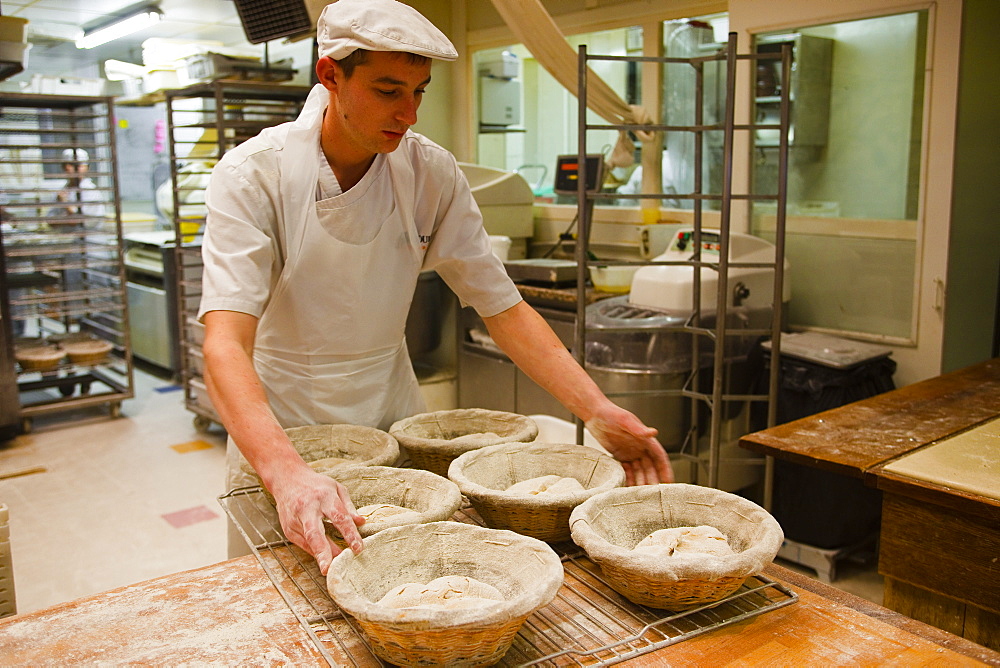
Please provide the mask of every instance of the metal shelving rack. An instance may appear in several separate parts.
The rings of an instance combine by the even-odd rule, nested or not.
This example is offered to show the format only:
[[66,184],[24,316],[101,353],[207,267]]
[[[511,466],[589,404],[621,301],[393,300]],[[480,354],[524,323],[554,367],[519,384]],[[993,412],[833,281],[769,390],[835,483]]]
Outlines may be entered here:
[[201,252],[202,232],[205,220],[204,192],[213,166],[227,151],[259,133],[262,129],[295,119],[310,89],[306,87],[239,81],[219,80],[165,92],[173,200],[177,287],[178,339],[180,343],[180,377],[184,390],[186,407],[195,414],[194,423],[198,429],[206,429],[213,423],[221,422],[207,394],[203,377],[203,326],[196,320],[201,294]]
[[[780,59],[782,81],[788,81],[791,65],[791,47],[783,46],[779,52],[737,55],[737,34],[731,33],[728,41],[718,53],[694,57],[608,56],[588,55],[586,45],[579,46],[578,69],[578,164],[586,165],[588,130],[636,130],[666,132],[691,132],[695,137],[693,192],[667,195],[652,193],[623,195],[630,198],[691,200],[693,208],[693,253],[689,261],[620,262],[589,259],[589,237],[594,201],[624,196],[588,190],[585,177],[577,180],[579,242],[576,246],[578,301],[575,353],[581,365],[585,365],[587,333],[585,289],[589,266],[597,264],[680,265],[693,267],[693,312],[683,331],[692,335],[691,373],[682,389],[640,390],[643,394],[682,395],[691,399],[691,426],[679,456],[706,465],[709,487],[718,487],[719,477],[722,414],[729,402],[767,402],[768,427],[775,423],[782,314],[789,111],[790,107],[788,86],[782,89],[779,102],[780,118],[776,125],[757,122],[736,123],[737,62]],[[587,74],[589,61],[659,62],[688,64],[695,70],[694,125],[683,126],[660,124],[592,124],[587,122]],[[729,253],[733,202],[738,200],[778,202],[774,263],[730,262]],[[735,132],[755,132],[761,130],[778,130],[778,185],[776,194],[734,193],[732,170]],[[773,310],[770,328],[729,330],[726,317],[730,291],[729,269],[739,267],[767,267],[774,270]],[[773,345],[767,394],[734,394],[726,391],[726,345],[734,336],[769,336]],[[725,72],[725,100],[722,122],[708,122],[704,117],[705,65],[721,61]],[[705,133],[722,131],[723,170],[721,192],[710,192],[703,176]],[[716,260],[701,256],[704,203],[719,203],[721,252]],[[715,325],[708,325],[702,310],[701,267],[718,272]],[[710,342],[712,378],[709,391],[702,384],[701,339]],[[708,461],[699,454],[698,439],[703,430],[700,404],[708,408]],[[773,460],[765,458],[764,504],[769,507],[773,477]],[[583,438],[584,425],[577,419],[578,440]],[[617,331],[649,331],[624,328]]]
[[[18,406],[4,406],[5,415],[16,411],[23,432],[30,431],[35,415],[106,404],[112,417],[120,415],[121,402],[134,396],[132,356],[129,334],[113,110],[113,98],[106,97],[23,94],[4,94],[0,104],[0,167],[4,183],[0,209],[2,217],[3,278],[5,365],[13,367],[17,391],[4,391],[5,402],[16,401]],[[112,350],[105,356],[89,362],[63,361],[40,370],[14,365],[13,347],[66,341],[69,336],[109,342]],[[95,189],[69,184],[62,170],[65,149],[83,149],[90,155],[88,177],[94,181]]]

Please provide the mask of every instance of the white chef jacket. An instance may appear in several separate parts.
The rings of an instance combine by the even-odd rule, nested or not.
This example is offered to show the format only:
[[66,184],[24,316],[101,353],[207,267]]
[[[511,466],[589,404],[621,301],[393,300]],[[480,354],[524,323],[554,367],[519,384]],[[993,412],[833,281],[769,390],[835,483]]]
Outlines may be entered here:
[[[257,347],[280,346],[283,339],[305,329],[312,334],[299,340],[300,357],[324,359],[334,356],[368,356],[366,332],[377,332],[379,303],[343,304],[336,291],[315,294],[307,315],[304,309],[298,323],[268,319],[268,310],[280,310],[287,290],[275,290],[302,242],[296,224],[318,212],[328,220],[339,208],[369,211],[379,220],[385,211],[395,216],[404,208],[413,252],[419,255],[398,281],[401,290],[409,290],[405,302],[408,306],[419,271],[436,270],[461,300],[486,318],[514,306],[522,298],[493,252],[469,186],[452,154],[419,134],[408,131],[393,154],[379,155],[361,182],[346,193],[316,202],[320,170],[319,129],[329,93],[321,86],[314,87],[298,120],[267,129],[226,154],[213,172],[205,198],[209,210],[202,250],[205,263],[199,319],[210,310],[233,310],[258,317]],[[382,280],[397,269],[395,263],[368,262],[358,279]],[[333,348],[321,328],[329,321],[335,329],[358,327],[354,336],[343,337]],[[275,410],[280,423],[286,427],[305,422],[302,412]],[[272,392],[265,372],[260,375],[273,405],[281,392]],[[406,415],[379,417],[377,427]],[[258,372],[266,371],[257,358]],[[400,325],[398,335],[401,346],[403,333]]]

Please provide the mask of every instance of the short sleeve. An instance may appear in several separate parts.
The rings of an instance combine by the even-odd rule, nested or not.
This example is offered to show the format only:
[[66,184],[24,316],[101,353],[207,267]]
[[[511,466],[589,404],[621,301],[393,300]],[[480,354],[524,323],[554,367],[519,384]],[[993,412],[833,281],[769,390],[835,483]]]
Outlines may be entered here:
[[[433,187],[424,188],[421,192],[437,194],[432,240],[424,259],[424,269],[435,269],[464,304],[473,307],[480,316],[490,317],[510,308],[522,300],[520,293],[509,277],[501,261],[495,256],[479,210],[466,179],[453,156],[439,149],[444,155],[435,154],[426,168],[436,170],[431,174],[424,175],[425,180],[436,181]],[[427,203],[423,202],[418,206],[417,215],[430,215],[430,211],[422,211]]]
[[207,216],[202,248],[203,263],[202,297],[198,315],[199,321],[208,311],[227,310],[250,314],[259,318],[263,313],[282,268],[282,241],[278,223],[277,172],[275,151],[270,148],[253,151],[250,140],[225,156],[214,168],[206,192]]

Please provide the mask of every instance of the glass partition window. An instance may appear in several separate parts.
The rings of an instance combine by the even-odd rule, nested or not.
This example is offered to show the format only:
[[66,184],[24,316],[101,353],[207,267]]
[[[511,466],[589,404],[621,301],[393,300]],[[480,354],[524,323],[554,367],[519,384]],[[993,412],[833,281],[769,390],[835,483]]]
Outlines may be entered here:
[[[479,164],[507,170],[516,170],[524,176],[538,196],[554,201],[559,198],[552,193],[556,155],[577,153],[578,133],[578,106],[576,93],[567,90],[540,65],[522,45],[515,45],[502,48],[480,51],[475,54],[478,93],[479,127],[477,158]],[[504,59],[509,63],[508,72],[518,74],[510,83],[517,84],[522,122],[505,125],[492,125],[482,121],[491,119],[493,110],[505,103],[497,97],[496,88],[510,85],[497,81],[495,64]],[[589,52],[605,55],[625,55],[629,53],[630,32],[636,29],[624,28],[574,36],[567,39],[575,50],[582,43],[587,43]],[[635,88],[634,69],[622,62],[594,61],[590,68],[627,101],[628,90]],[[604,147],[604,152],[609,153],[617,138],[617,132],[609,130],[588,131],[587,146]],[[601,124],[607,123],[592,112],[588,112],[588,123]]]
[[[921,231],[920,191],[927,22],[926,10],[754,35],[754,49],[775,52],[791,44],[793,63],[790,81],[781,81],[780,70],[761,66],[750,83],[755,115],[764,124],[777,119],[781,91],[787,87],[791,102],[786,243],[792,295],[787,318],[794,329],[816,329],[906,346],[915,340],[916,280]],[[475,53],[480,124],[476,160],[481,164],[522,173],[540,200],[571,204],[552,192],[555,156],[577,152],[577,95],[558,84],[521,45]],[[663,55],[683,57],[707,53],[723,44],[729,28],[726,14],[663,22]],[[683,65],[664,65],[660,119],[668,125],[691,125],[693,73]],[[664,133],[663,192],[687,193],[693,191],[693,137],[686,132]],[[778,180],[777,131],[759,130],[751,138],[750,191],[774,196]],[[591,55],[642,55],[644,32],[637,26],[568,37],[573,47],[585,42]],[[591,66],[628,104],[642,103],[641,69],[634,63],[593,61]],[[720,192],[721,132],[704,134],[702,190]],[[775,202],[755,203],[748,225],[752,233],[773,241],[776,215]],[[704,121],[717,120],[722,100],[721,75],[706,67]],[[635,166],[608,171],[604,188],[624,193],[640,180]],[[586,145],[608,152],[617,139],[617,132],[591,130]],[[517,106],[516,118],[496,126],[496,111],[509,103]],[[606,205],[637,206],[638,200],[622,198]],[[511,86],[492,79],[513,70]],[[690,207],[690,200],[664,201],[663,206]],[[515,69],[505,70],[505,52]],[[592,113],[590,123],[605,123]]]
[[[478,117],[477,163],[495,168],[518,171],[524,176],[540,199],[560,203],[575,203],[575,198],[558,196],[552,192],[556,156],[578,152],[578,104],[576,92],[564,89],[521,44],[478,51],[474,55]],[[724,39],[729,27],[726,14],[664,22],[664,54],[682,57],[702,54],[719,48],[718,35]],[[693,68],[683,65],[664,66],[661,117],[654,122],[691,125],[689,96],[694,86]],[[569,36],[566,41],[575,49],[585,43],[590,55],[639,56],[643,53],[643,30],[638,25]],[[684,166],[693,150],[690,133],[667,133],[663,159],[665,192],[691,190],[692,171]],[[626,103],[642,104],[641,66],[637,62],[592,60],[590,66]],[[604,186],[606,191],[637,192],[642,173],[637,171],[640,143],[636,140],[636,165],[607,171]],[[616,130],[589,130],[586,146],[609,155],[619,136]],[[600,203],[607,206],[638,206],[637,199],[618,199]],[[588,124],[608,124],[597,115],[588,111]],[[518,105],[517,111],[509,115],[501,111],[512,103]],[[721,145],[720,137],[705,139]],[[705,106],[710,114],[717,103]],[[678,154],[678,160],[670,161],[671,154]],[[714,77],[708,84],[715,87]]]
[[[755,48],[766,53],[791,44],[793,64],[790,82],[781,81],[780,71],[760,62],[753,93],[757,119],[765,122],[778,116],[777,95],[788,85],[791,103],[786,244],[792,292],[788,323],[794,328],[813,328],[904,343],[914,339],[915,286],[920,233],[919,186],[923,116],[926,11],[756,35]],[[758,131],[753,139],[752,174],[754,192],[765,194],[776,192],[778,131]],[[774,203],[755,204],[751,231],[760,236],[773,239],[775,216]]]

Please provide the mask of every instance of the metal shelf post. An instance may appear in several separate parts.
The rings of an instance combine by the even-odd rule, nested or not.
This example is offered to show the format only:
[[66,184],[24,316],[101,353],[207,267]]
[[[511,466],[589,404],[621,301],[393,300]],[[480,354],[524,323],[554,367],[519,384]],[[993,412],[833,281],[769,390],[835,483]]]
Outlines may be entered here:
[[203,328],[196,318],[201,296],[201,248],[205,219],[204,194],[212,168],[228,151],[266,128],[296,119],[310,89],[306,87],[242,81],[217,80],[166,92],[167,129],[174,215],[176,292],[180,349],[179,375],[183,389],[186,408],[195,414],[194,421],[196,428],[204,430],[221,421],[208,396],[203,377],[203,357],[201,351]]
[[[768,427],[775,423],[783,301],[785,216],[789,115],[789,90],[785,87],[780,94],[780,120],[778,126],[754,122],[738,123],[736,117],[737,61],[781,58],[782,76],[787,80],[791,66],[790,47],[783,46],[780,53],[737,54],[737,34],[731,33],[728,41],[717,54],[689,58],[610,56],[588,55],[586,45],[580,45],[578,56],[578,164],[585,165],[588,129],[606,129],[689,132],[695,135],[694,192],[677,194],[647,193],[630,194],[628,197],[691,200],[693,213],[693,252],[689,261],[680,263],[692,267],[692,311],[689,326],[681,328],[692,337],[692,357],[689,381],[682,394],[691,400],[691,429],[682,454],[707,468],[707,486],[719,487],[719,478],[722,417],[727,401],[767,402]],[[727,343],[731,336],[747,336],[748,330],[731,331],[728,315],[731,262],[729,256],[733,201],[776,201],[778,210],[774,263],[766,265],[774,272],[772,317],[768,334],[772,341],[772,360],[766,394],[731,394],[726,391],[726,359]],[[587,124],[587,63],[592,60],[639,61],[658,61],[664,63],[688,63],[695,71],[694,124],[689,126],[658,124]],[[736,193],[733,182],[733,169],[736,132],[754,132],[760,129],[779,130],[779,185],[775,194]],[[578,269],[578,304],[575,337],[575,354],[581,365],[586,366],[587,333],[585,288],[590,265],[589,237],[595,199],[614,199],[615,194],[587,191],[585,178],[578,178],[578,241],[575,252]],[[725,102],[722,121],[707,122],[704,116],[704,65],[713,61],[721,61],[725,67]],[[721,192],[708,192],[703,177],[704,160],[703,139],[707,131],[721,131],[723,135]],[[719,202],[721,251],[717,262],[706,262],[702,256],[702,238],[705,201]],[[706,265],[718,272],[714,326],[707,327],[703,318],[701,272]],[[703,339],[711,343],[711,388],[702,388],[703,366],[700,353]],[[708,408],[707,461],[698,451],[698,437],[702,432],[700,404]],[[764,504],[769,507],[773,481],[772,460],[764,459]],[[582,442],[584,425],[577,419],[577,442]],[[653,390],[652,393],[677,392],[673,390]],[[694,452],[684,452],[689,444]]]

